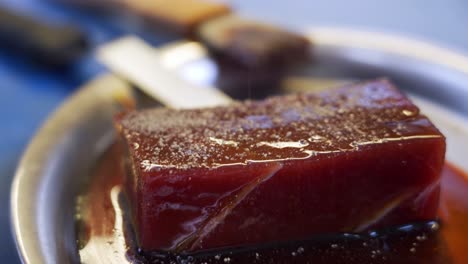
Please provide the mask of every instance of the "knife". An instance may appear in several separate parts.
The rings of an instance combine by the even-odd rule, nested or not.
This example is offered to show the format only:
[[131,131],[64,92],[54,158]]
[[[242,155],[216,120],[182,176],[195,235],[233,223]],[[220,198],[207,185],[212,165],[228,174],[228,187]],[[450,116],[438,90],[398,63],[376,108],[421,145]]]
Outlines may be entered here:
[[[11,10],[0,8],[0,45],[10,50],[16,51],[39,63],[43,66],[55,68],[60,68],[72,64],[80,57],[88,52],[89,44],[86,36],[78,27],[71,25],[54,25]],[[209,22],[200,27],[203,34],[212,35],[222,35],[223,31],[229,32],[229,30],[223,29],[223,24],[235,24],[235,17],[227,15],[223,13],[226,8],[213,8],[224,14],[217,20],[226,22]],[[156,95],[151,89],[145,88],[151,85],[145,84],[140,87],[146,91],[146,93],[155,97],[166,104],[179,107],[185,104],[180,102],[169,102],[167,98],[162,95]],[[162,77],[171,76],[173,80],[179,79],[178,83],[171,83],[171,87],[191,87],[192,84],[185,81],[166,69],[155,70],[158,71],[167,71]],[[146,44],[134,37],[125,39],[128,41],[118,41],[122,44],[129,43],[131,38],[133,45],[123,45],[123,46],[132,47],[133,50],[137,50]],[[226,45],[226,38],[217,38],[209,35],[206,39],[213,39],[204,43],[211,43],[212,46],[219,46]],[[197,104],[193,103],[189,104],[194,107],[198,106],[211,105],[208,101],[210,97],[200,92],[199,97],[206,97],[202,100],[192,100],[192,102],[201,102]],[[152,68],[156,69],[159,66],[151,65],[154,63],[148,63],[145,69],[147,71]],[[169,64],[177,63],[177,58],[173,57]],[[102,4],[107,1],[117,3],[115,0],[97,1]],[[154,61],[159,61],[154,51]],[[182,95],[178,101],[187,100]],[[178,92],[183,95],[190,94],[185,92]],[[195,17],[207,17],[201,14]],[[198,46],[201,49],[199,45],[188,45],[192,47]],[[178,88],[172,88],[171,91],[176,91]],[[248,41],[242,44],[248,46]],[[106,45],[107,48],[116,45]],[[258,67],[255,72],[259,75]],[[238,71],[233,73],[238,76]],[[216,28],[215,31],[208,28]],[[106,60],[112,61],[111,57]],[[213,14],[217,12],[210,11]],[[115,59],[120,58],[117,55]]]

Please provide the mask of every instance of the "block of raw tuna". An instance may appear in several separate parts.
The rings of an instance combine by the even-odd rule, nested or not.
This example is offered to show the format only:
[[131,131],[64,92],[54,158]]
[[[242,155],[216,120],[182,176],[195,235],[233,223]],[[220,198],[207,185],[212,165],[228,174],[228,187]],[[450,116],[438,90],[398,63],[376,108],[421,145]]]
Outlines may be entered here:
[[318,233],[363,231],[371,227],[381,227],[435,218],[438,204],[440,174],[445,155],[445,138],[414,104],[387,80],[374,80],[317,93],[304,93],[274,97],[261,101],[236,102],[227,106],[191,110],[155,109],[123,113],[116,118],[116,126],[127,153],[125,158],[129,173],[125,182],[138,244],[143,250],[192,251],[306,238]]

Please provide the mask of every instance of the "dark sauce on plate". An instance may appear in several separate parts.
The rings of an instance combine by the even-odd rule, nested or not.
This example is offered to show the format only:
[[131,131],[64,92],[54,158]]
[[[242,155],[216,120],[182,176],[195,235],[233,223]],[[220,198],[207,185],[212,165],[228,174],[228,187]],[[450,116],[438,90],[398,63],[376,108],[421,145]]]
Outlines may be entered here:
[[316,235],[306,240],[273,243],[257,246],[230,248],[213,251],[200,252],[196,254],[172,254],[153,252],[140,252],[136,246],[128,219],[125,198],[122,192],[123,168],[120,164],[121,151],[117,145],[113,145],[103,156],[92,173],[89,186],[77,202],[77,236],[81,259],[85,262],[98,259],[104,263],[264,263],[360,263],[398,263],[463,264],[468,263],[468,252],[465,245],[468,234],[468,176],[452,165],[446,164],[442,176],[442,188],[438,220],[415,223],[357,234],[349,233]]

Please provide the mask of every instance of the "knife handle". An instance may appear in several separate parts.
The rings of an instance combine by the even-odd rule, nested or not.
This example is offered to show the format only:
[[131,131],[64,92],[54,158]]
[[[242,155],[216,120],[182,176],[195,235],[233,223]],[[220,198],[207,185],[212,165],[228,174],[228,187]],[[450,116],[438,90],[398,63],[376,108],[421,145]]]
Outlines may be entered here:
[[214,18],[230,14],[232,11],[230,7],[222,2],[210,0],[125,0],[119,1],[131,12],[138,15],[146,20],[152,25],[168,32],[175,32],[190,37],[201,23],[205,22]]
[[85,34],[76,27],[71,25],[52,25],[26,15],[17,13],[4,8],[0,8],[0,48],[17,52],[26,56],[30,59],[43,65],[54,67],[62,67],[72,63],[86,52],[88,48],[88,42]]

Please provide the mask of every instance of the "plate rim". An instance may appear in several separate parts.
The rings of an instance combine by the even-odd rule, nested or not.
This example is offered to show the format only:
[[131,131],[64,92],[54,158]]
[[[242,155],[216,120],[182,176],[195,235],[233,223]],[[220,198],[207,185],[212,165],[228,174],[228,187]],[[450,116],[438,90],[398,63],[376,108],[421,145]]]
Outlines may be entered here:
[[[10,227],[19,256],[22,263],[49,263],[48,245],[41,244],[39,239],[40,231],[37,227],[39,220],[34,206],[38,204],[36,200],[41,198],[39,191],[41,183],[44,179],[44,173],[49,169],[47,157],[43,157],[43,153],[52,153],[60,142],[50,141],[51,138],[55,139],[62,138],[70,128],[74,127],[79,119],[80,113],[76,114],[77,118],[63,122],[67,117],[69,110],[81,106],[90,106],[87,102],[90,97],[96,98],[94,103],[100,103],[107,108],[114,108],[118,105],[127,102],[132,97],[131,87],[124,81],[110,74],[103,74],[98,76],[79,88],[55,109],[36,132],[29,142],[19,161],[11,186],[10,199]],[[102,84],[110,84],[114,84],[107,89],[95,89],[98,87],[103,88]]]

